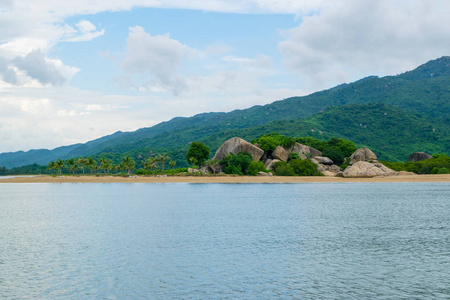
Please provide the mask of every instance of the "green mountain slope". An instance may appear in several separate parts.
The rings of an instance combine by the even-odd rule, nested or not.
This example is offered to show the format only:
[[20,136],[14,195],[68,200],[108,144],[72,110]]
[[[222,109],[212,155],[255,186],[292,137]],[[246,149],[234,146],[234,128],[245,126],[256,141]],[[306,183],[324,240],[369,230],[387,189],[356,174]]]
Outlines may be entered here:
[[[399,75],[380,78],[375,76],[365,78],[350,84],[343,84],[333,88],[302,97],[293,97],[262,106],[256,106],[242,110],[237,110],[227,113],[204,113],[188,118],[175,118],[148,128],[126,133],[121,132],[84,144],[62,147],[52,150],[33,150],[28,152],[0,154],[0,166],[13,167],[36,162],[42,164],[58,158],[66,159],[73,157],[98,155],[102,153],[120,154],[125,153],[144,153],[151,150],[155,152],[171,152],[174,157],[184,160],[181,154],[188,147],[188,143],[197,140],[209,141],[210,148],[214,149],[232,135],[240,135],[245,138],[247,133],[260,129],[259,135],[277,130],[277,126],[283,127],[286,122],[315,126],[324,133],[320,136],[325,138],[332,133],[336,136],[346,138],[382,151],[386,151],[382,141],[375,137],[380,136],[379,132],[392,131],[392,137],[401,130],[398,126],[361,126],[365,129],[370,127],[372,131],[355,128],[351,122],[342,122],[331,131],[326,120],[320,119],[321,111],[330,121],[337,115],[346,116],[359,124],[371,116],[365,112],[376,107],[366,106],[365,110],[352,106],[347,110],[342,111],[337,108],[352,105],[364,105],[378,103],[388,104],[384,109],[399,110],[390,112],[398,117],[397,122],[408,124],[412,128],[421,128],[426,125],[441,130],[448,129],[450,122],[450,57],[442,57],[420,66],[414,70]],[[404,153],[396,149],[409,147],[402,142],[427,148],[414,149],[414,151],[430,151],[443,148],[441,139],[436,140],[427,136],[406,134],[411,138],[407,140],[400,139],[391,146],[390,155],[397,160],[403,159]],[[367,141],[362,137],[363,133],[367,134]],[[406,119],[401,119],[400,114],[404,115]],[[309,128],[304,134],[311,132]],[[255,134],[247,134],[253,138]]]
[[[353,141],[358,147],[369,146],[382,160],[401,161],[407,160],[410,153],[420,151],[424,151],[428,153],[450,153],[450,128],[447,124],[412,113],[407,110],[395,107],[382,103],[373,104],[351,105],[340,107],[331,107],[323,112],[304,119],[277,121],[263,126],[259,126],[233,132],[229,135],[238,135],[250,140],[264,134],[275,131],[287,136],[310,136],[318,139],[327,140],[333,137],[342,138]],[[214,144],[214,137],[203,140],[209,144]]]

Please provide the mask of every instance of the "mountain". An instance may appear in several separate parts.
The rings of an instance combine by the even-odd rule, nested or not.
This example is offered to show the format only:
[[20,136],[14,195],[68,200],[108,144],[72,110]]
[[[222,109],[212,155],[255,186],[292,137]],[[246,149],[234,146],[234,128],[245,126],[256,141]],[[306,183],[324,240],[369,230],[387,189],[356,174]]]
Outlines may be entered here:
[[219,112],[199,114],[189,118],[178,117],[148,128],[143,128],[133,132],[119,132],[87,143],[61,147],[51,150],[31,150],[27,152],[4,153],[0,155],[0,166],[13,167],[34,163],[45,164],[51,160],[106,154],[113,158],[124,153],[132,155],[148,155],[149,150],[156,153],[167,152],[181,164],[185,162],[184,155],[190,141],[203,141],[215,151],[224,140],[237,135],[247,139],[253,139],[263,134],[275,131],[292,136],[309,135],[324,139],[334,136],[349,139],[359,145],[366,145],[379,152],[384,159],[405,160],[410,151],[449,152],[450,96],[450,57],[446,56],[422,65],[413,70],[399,75],[382,77],[371,76],[349,84],[342,84],[333,88],[301,97],[294,97],[274,102],[270,104],[224,113]]

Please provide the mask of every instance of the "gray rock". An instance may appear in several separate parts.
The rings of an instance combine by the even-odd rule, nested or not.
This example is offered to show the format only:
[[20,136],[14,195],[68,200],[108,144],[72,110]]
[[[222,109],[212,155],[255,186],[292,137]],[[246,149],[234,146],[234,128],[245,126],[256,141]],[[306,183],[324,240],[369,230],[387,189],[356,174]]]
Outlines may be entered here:
[[319,165],[319,162],[314,158],[312,158],[309,160],[317,165]]
[[272,170],[273,167],[275,163],[279,162],[280,161],[282,160],[274,159],[273,160],[272,159],[268,165],[266,165],[266,169],[268,170]]
[[321,173],[325,176],[330,177],[334,177],[336,174],[330,171],[326,170],[322,172]]
[[278,145],[272,153],[272,157],[275,159],[281,160],[282,161],[287,162],[289,156],[289,152],[284,149],[283,147],[279,146]]
[[[336,165],[328,165],[320,164],[319,162],[318,167],[318,171],[322,173],[327,176],[329,176],[325,174],[325,172],[330,172],[334,174],[335,175],[339,173],[342,173],[342,169]],[[328,174],[330,173],[326,173]]]
[[318,166],[318,172],[322,172],[323,173],[324,171],[328,171],[328,169],[326,165],[322,164],[319,163]]
[[266,173],[267,172],[261,172],[263,171],[259,172],[258,172],[257,176],[272,176],[274,175],[270,172]]
[[316,149],[299,143],[295,143],[291,150],[291,153],[298,153],[299,155],[302,159],[306,159],[308,155],[309,154],[314,157],[315,156],[321,156],[322,154],[322,152]]
[[377,159],[377,157],[370,149],[366,148],[361,148],[357,150],[350,156],[350,165],[352,165],[357,162],[360,161],[376,161]]
[[188,168],[188,173],[199,173],[200,171],[198,169]]
[[371,163],[363,161],[357,161],[352,165],[346,168],[342,175],[345,177],[365,177],[384,176],[388,176],[397,175],[399,173],[387,167],[380,163]]
[[342,170],[339,166],[332,164],[334,165],[329,166],[328,169],[330,171],[335,173],[336,174],[343,171]]
[[415,153],[411,153],[408,160],[409,162],[413,162],[422,161],[427,159],[431,159],[432,157],[432,156],[424,152],[413,152]]
[[206,166],[201,166],[199,170],[200,172],[205,173],[212,173],[212,169],[208,166],[204,165]]
[[264,151],[258,147],[238,137],[234,137],[224,142],[217,151],[213,159],[220,161],[228,155],[229,153],[236,154],[243,151],[249,153],[252,157],[253,161],[259,161],[263,155]]
[[313,158],[321,164],[328,165],[333,165],[333,161],[330,158],[321,156],[316,156]]

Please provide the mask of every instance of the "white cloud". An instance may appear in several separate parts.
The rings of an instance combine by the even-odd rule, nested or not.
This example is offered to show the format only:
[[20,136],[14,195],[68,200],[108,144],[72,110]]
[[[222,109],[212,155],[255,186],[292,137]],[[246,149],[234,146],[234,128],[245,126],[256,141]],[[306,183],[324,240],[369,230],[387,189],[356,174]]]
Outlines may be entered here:
[[385,75],[403,72],[429,60],[448,54],[450,47],[450,17],[450,2],[441,0],[429,0],[417,1],[402,0],[396,1],[382,0],[378,1],[364,0],[353,0],[349,1],[328,2],[321,8],[320,13],[304,18],[301,24],[287,33],[288,38],[279,45],[280,51],[284,58],[286,66],[298,72],[313,90],[330,87],[348,80],[355,80],[368,75]]
[[105,31],[104,29],[96,31],[96,26],[90,22],[86,20],[82,20],[76,24],[78,31],[74,30],[72,31],[68,31],[67,35],[71,36],[63,41],[73,42],[76,42],[89,41],[101,36],[104,35]]
[[178,41],[171,39],[169,35],[162,35],[152,36],[146,32],[142,27],[137,26],[130,29],[130,32],[127,41],[126,57],[122,65],[125,70],[130,73],[147,74],[152,74],[154,77],[154,82],[151,83],[151,86],[159,86],[176,94],[183,92],[186,88],[186,84],[184,78],[179,74],[179,70],[182,64],[185,54],[189,51],[189,47],[182,44]]
[[26,75],[36,80],[42,84],[45,85],[49,84],[54,85],[60,85],[64,84],[79,71],[79,69],[72,67],[64,65],[60,60],[50,59],[46,58],[43,52],[37,50],[31,52],[27,55],[23,57],[17,57],[13,62],[15,66],[26,73]]

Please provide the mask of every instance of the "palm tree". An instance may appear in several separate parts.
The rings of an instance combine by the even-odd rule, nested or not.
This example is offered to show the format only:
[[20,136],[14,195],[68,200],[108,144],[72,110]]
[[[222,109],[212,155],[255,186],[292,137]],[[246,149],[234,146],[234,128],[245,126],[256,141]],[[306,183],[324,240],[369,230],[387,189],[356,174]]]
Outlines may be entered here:
[[111,169],[112,160],[110,159],[106,159],[105,157],[101,157],[100,162],[100,167],[104,169],[104,173],[109,173],[110,167]]
[[164,165],[165,161],[169,160],[171,158],[165,154],[167,153],[162,153],[164,154],[159,154],[156,158],[157,161],[161,163],[162,168],[162,172],[164,175]]
[[214,167],[219,164],[219,161],[214,159],[209,159],[205,161],[205,164],[211,168],[213,172],[214,175],[215,173],[215,169]]
[[81,165],[82,167],[83,175],[85,175],[85,170],[84,168],[89,165],[89,159],[87,158],[79,158],[78,161]]
[[192,169],[195,169],[195,165],[196,165],[198,161],[197,158],[193,157],[190,157],[189,159],[189,163],[193,164],[192,165]]
[[65,161],[61,159],[59,159],[53,164],[55,164],[55,168],[58,169],[59,173],[60,176],[61,174],[61,170],[64,165],[64,163]]
[[129,156],[127,156],[122,159],[123,166],[124,165],[128,170],[128,174],[131,175],[133,170],[134,170],[135,166],[135,161]]
[[87,167],[88,166],[90,170],[91,175],[93,173],[95,174],[97,167],[97,163],[94,158],[90,157],[87,159],[88,161]]
[[54,170],[56,169],[55,164],[55,163],[56,162],[52,161],[48,163],[47,166],[47,170],[52,170],[52,173],[53,175],[54,173],[53,169]]
[[172,168],[172,173],[174,176],[175,172],[174,174],[174,170],[176,163],[176,162],[172,160],[170,160],[169,164]]
[[144,165],[144,169],[148,171],[150,171],[150,170],[155,168],[156,166],[156,159],[154,157],[150,157],[146,159],[143,164]]
[[74,176],[75,175],[76,175],[78,168],[78,160],[72,159],[70,159],[66,161],[66,162],[68,166],[70,171],[71,170]]

